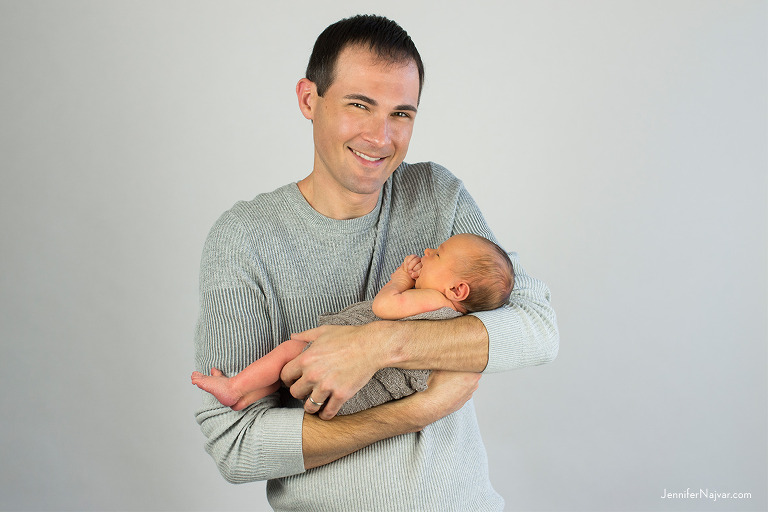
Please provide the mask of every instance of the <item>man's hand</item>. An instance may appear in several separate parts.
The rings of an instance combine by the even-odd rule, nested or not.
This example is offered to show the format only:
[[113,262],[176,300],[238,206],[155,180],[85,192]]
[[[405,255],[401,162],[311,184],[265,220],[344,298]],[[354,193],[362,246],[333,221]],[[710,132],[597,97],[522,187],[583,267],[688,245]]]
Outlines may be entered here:
[[422,418],[423,427],[430,424],[460,409],[472,396],[479,386],[480,373],[437,370],[439,371],[432,371],[427,382],[428,386],[427,390],[412,395],[408,398],[419,402],[417,409]]
[[484,326],[480,320],[470,315],[443,321],[379,321],[360,326],[323,326],[293,335],[293,339],[312,342],[312,346],[282,368],[281,379],[290,389],[292,395],[301,400],[311,397],[320,407],[306,399],[304,410],[311,414],[319,412],[319,418],[326,420],[333,418],[344,403],[366,384],[377,370],[386,367],[413,369],[425,368],[480,372],[486,367],[488,359],[488,337]]
[[[319,417],[325,420],[333,418],[344,403],[368,382],[376,371],[381,368],[385,357],[380,345],[371,342],[374,333],[370,323],[362,326],[338,326],[328,325],[319,327],[291,336],[294,339],[313,343],[310,347],[283,367],[280,378],[290,389],[291,395],[300,400],[307,399],[305,403],[305,411],[312,414],[320,410]],[[317,404],[323,404],[322,410]]]

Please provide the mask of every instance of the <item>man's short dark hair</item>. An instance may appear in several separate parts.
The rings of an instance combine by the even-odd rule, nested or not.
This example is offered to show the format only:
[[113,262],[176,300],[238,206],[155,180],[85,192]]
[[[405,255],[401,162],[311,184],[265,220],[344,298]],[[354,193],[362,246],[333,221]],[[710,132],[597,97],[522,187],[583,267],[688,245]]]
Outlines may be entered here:
[[406,31],[395,22],[384,17],[373,15],[359,15],[343,19],[327,27],[317,38],[306,71],[306,78],[316,84],[318,94],[322,97],[335,78],[335,65],[341,52],[349,46],[366,46],[380,58],[389,63],[400,63],[414,61],[417,67],[419,76],[419,99],[424,81],[424,66],[415,45]]

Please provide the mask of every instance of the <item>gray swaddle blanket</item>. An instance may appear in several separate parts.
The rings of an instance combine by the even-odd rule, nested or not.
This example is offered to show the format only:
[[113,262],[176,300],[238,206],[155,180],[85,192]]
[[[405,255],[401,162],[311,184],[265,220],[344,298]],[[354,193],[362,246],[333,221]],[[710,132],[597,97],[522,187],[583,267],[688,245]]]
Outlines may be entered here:
[[[427,388],[427,381],[430,370],[411,370],[395,368],[384,368],[377,371],[368,383],[355,394],[351,399],[344,403],[338,414],[342,415],[355,413],[395,399],[404,397]],[[351,305],[336,313],[324,314],[318,317],[318,325],[361,325],[381,319],[372,312],[372,301],[363,301]],[[459,312],[447,307],[441,309],[408,317],[402,320],[442,320],[462,316]]]

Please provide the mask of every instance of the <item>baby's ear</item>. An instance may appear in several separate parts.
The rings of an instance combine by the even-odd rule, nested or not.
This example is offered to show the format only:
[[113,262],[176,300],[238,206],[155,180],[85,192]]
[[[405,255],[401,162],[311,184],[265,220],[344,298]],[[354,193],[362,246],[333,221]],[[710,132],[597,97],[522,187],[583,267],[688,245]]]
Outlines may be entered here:
[[464,282],[459,282],[449,290],[449,299],[460,302],[464,300],[469,296],[470,290],[468,283]]

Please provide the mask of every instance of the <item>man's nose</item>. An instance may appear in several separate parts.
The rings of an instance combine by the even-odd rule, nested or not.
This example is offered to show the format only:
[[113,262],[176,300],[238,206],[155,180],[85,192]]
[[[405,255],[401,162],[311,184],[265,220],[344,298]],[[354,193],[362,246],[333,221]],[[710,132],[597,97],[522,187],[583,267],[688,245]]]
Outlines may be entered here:
[[368,141],[377,146],[384,146],[390,143],[390,121],[389,116],[384,117],[374,115],[369,117],[365,132],[363,136]]

